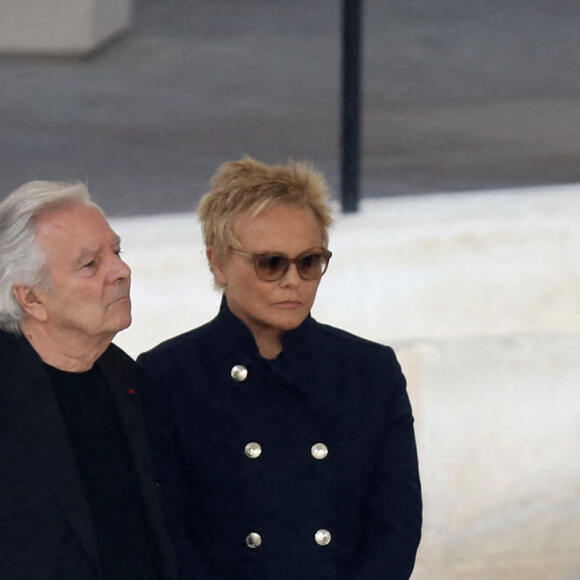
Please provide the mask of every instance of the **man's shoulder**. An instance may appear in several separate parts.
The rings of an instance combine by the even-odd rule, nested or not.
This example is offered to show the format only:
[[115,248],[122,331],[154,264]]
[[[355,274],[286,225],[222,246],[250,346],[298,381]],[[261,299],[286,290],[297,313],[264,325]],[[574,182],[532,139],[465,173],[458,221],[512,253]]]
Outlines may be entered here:
[[0,330],[0,345],[9,347],[14,346],[18,344],[22,338],[21,334],[16,334],[2,330]]
[[142,381],[143,372],[132,357],[115,344],[111,343],[95,364],[101,371],[104,375],[107,381],[136,384]]
[[118,364],[125,365],[129,367],[136,365],[134,359],[122,349],[114,343],[111,343],[100,357],[99,362],[103,363],[107,363],[114,362]]
[[33,355],[34,351],[29,345],[27,341],[21,334],[17,334],[0,330],[0,365],[3,370],[6,365],[10,366],[16,364],[24,364],[24,358],[27,365],[34,357]]

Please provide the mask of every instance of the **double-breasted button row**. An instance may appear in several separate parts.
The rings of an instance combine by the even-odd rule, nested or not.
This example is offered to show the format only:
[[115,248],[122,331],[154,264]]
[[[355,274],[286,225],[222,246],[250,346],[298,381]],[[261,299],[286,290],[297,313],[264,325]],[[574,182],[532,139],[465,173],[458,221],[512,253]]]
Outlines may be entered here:
[[249,442],[245,447],[245,453],[247,457],[251,459],[255,459],[259,457],[262,453],[262,449],[260,444],[256,442]]
[[259,547],[261,545],[262,541],[261,535],[255,532],[252,532],[246,536],[246,545],[250,548],[255,549]]
[[313,445],[311,449],[311,453],[314,458],[318,460],[325,459],[328,454],[328,448],[325,444],[320,442]]
[[238,364],[231,369],[231,376],[234,381],[239,382],[245,381],[248,375],[248,370],[244,365]]
[[326,529],[319,529],[315,534],[314,538],[316,543],[321,546],[327,546],[331,541],[332,537],[330,531]]
[[[257,442],[249,442],[245,447],[245,453],[248,458],[253,459],[257,459],[261,455],[262,451],[262,446]],[[317,443],[312,446],[311,450],[311,454],[314,458],[318,460],[322,460],[326,458],[328,454],[328,447],[323,443]]]
[[[332,536],[329,530],[325,529],[319,529],[314,535],[314,539],[317,544],[321,546],[326,546],[331,542]],[[252,549],[256,549],[260,547],[262,543],[262,538],[260,534],[256,532],[252,532],[246,536],[246,545]]]

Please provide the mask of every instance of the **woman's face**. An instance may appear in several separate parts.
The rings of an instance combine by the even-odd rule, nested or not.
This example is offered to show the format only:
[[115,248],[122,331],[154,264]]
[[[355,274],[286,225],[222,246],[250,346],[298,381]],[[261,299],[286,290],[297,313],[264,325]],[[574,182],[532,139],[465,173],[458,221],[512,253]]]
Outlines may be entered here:
[[[268,282],[257,277],[252,259],[245,255],[228,250],[221,264],[211,263],[217,280],[223,286],[230,310],[247,325],[257,339],[264,335],[281,335],[286,331],[296,328],[305,320],[313,304],[320,280],[304,280],[298,274],[295,264],[291,264],[287,272],[278,281]],[[294,258],[306,250],[321,247],[321,229],[311,208],[298,208],[274,205],[255,217],[251,217],[250,212],[241,213],[233,222],[233,233],[244,252],[255,254],[283,254],[290,258]]]

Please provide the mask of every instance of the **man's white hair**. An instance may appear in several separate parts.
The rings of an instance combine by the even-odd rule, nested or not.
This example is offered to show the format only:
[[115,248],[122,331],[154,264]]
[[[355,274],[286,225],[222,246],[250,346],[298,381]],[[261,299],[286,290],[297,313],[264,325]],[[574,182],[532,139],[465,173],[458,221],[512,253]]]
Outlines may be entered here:
[[76,205],[89,206],[101,210],[91,199],[88,189],[83,183],[75,183],[40,181],[33,181],[23,185],[7,196],[0,205],[0,329],[18,334],[25,313],[15,296],[14,289],[15,284],[20,283],[30,287],[40,285],[51,287],[47,269],[47,256],[36,244],[36,223],[44,215],[51,211]]

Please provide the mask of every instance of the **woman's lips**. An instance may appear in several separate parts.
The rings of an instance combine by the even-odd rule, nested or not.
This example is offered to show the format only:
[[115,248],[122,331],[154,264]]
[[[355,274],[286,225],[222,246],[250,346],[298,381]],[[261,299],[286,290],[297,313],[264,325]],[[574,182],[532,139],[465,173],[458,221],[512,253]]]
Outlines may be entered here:
[[290,309],[295,308],[300,306],[302,304],[298,301],[288,300],[286,301],[282,301],[277,303],[277,307],[278,306],[282,308]]

